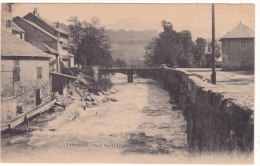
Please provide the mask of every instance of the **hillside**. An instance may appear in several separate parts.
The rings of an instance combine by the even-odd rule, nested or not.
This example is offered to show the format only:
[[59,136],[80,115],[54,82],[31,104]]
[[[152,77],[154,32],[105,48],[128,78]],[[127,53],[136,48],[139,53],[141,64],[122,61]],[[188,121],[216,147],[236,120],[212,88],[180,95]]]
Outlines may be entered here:
[[[111,47],[112,56],[114,60],[118,59],[118,58],[125,61],[128,65],[139,65],[139,66],[143,65],[143,59],[145,52],[145,47],[149,41],[153,38],[158,36],[159,33],[155,30],[150,30],[138,31],[130,30],[128,31],[120,29],[121,30],[115,30],[107,29],[106,32],[111,42]],[[70,30],[68,26],[62,23],[60,23],[60,27],[69,33],[70,33]]]
[[133,30],[129,31],[121,30],[115,31],[117,30],[107,30],[107,34],[109,37],[111,42],[112,50],[111,48],[113,60],[118,58],[125,61],[129,65],[137,65],[142,66],[143,64],[143,59],[145,52],[145,47],[149,41],[153,38],[158,36],[158,32],[155,30],[134,31]]

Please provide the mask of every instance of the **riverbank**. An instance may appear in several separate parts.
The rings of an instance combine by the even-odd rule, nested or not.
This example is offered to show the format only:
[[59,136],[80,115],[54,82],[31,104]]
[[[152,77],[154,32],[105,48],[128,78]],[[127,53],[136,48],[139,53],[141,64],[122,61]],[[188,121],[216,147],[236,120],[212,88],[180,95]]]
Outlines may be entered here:
[[[216,88],[226,97],[224,98],[229,98],[231,99],[237,104],[243,107],[248,107],[253,110],[254,110],[254,88],[254,74],[247,71],[223,71],[220,69],[216,69],[217,84]],[[191,73],[205,81],[210,82],[211,72],[212,74],[212,69],[208,68],[183,68],[177,70],[182,70]]]
[[[74,80],[70,87],[67,89],[66,96],[61,95],[57,92],[52,94],[52,98],[56,101],[52,107],[45,111],[37,114],[31,117],[27,121],[20,124],[15,127],[2,132],[1,137],[13,136],[30,132],[38,129],[45,126],[50,122],[60,117],[60,116],[64,117],[65,116],[70,117],[69,119],[65,119],[69,122],[78,117],[78,112],[71,108],[75,107],[79,107],[84,109],[85,111],[87,107],[92,107],[103,103],[110,102],[115,102],[116,100],[108,96],[117,92],[113,89],[109,90],[112,86],[112,84],[108,86],[99,88],[93,79],[93,78],[80,72],[79,72],[76,80]],[[55,130],[54,128],[50,130]]]
[[[167,90],[169,91],[176,102],[181,105],[185,118],[187,121],[187,132],[189,148],[190,152],[195,153],[205,153],[232,152],[236,151],[240,153],[242,152],[249,153],[253,152],[254,146],[254,112],[253,108],[240,101],[245,101],[243,100],[236,100],[230,96],[231,89],[220,84],[214,85],[208,83],[207,79],[202,77],[201,78],[190,70],[190,72],[186,69],[173,69],[164,67],[162,74],[162,83]],[[252,94],[255,89],[250,89]]]
[[55,119],[54,119],[44,126],[30,132],[2,139],[2,161],[17,162],[21,161],[32,162],[38,161],[47,162],[82,162],[117,163],[121,162],[126,163],[152,163],[166,163],[165,157],[168,163],[183,163],[187,162],[188,152],[187,148],[186,123],[180,109],[172,109],[173,105],[169,103],[170,97],[167,91],[163,90],[155,80],[136,78],[134,83],[129,84],[126,80],[126,76],[121,74],[116,74],[112,79],[114,86],[111,90],[110,98],[114,98],[117,102],[106,102],[102,104],[93,105],[84,109],[82,106],[86,100],[75,100],[72,105],[68,106],[64,112]]
[[[223,163],[241,164],[253,162],[253,127],[250,110],[238,107],[231,99],[227,99],[219,92],[215,86],[189,72],[176,69],[163,68],[159,83],[150,79],[135,78],[134,83],[127,83],[126,75],[118,74],[110,78],[115,86],[107,92],[91,93],[87,90],[88,84],[82,85],[82,80],[76,83],[67,97],[73,103],[68,105],[65,110],[59,105],[55,111],[47,112],[29,124],[34,129],[23,133],[2,138],[2,161],[7,162],[61,162],[85,162],[116,163],[120,162],[127,163]],[[167,91],[162,89],[160,83],[165,87]],[[44,124],[40,126],[34,124]]]

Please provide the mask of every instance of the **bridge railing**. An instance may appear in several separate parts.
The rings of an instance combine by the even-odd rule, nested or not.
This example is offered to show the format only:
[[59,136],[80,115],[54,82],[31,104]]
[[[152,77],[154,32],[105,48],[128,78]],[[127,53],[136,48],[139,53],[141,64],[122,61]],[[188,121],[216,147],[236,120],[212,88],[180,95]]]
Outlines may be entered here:
[[120,67],[112,66],[110,67],[99,67],[99,69],[159,69],[162,67],[145,67],[147,68],[143,67]]
[[148,66],[144,65],[146,66],[132,65],[116,66],[110,65],[106,65],[108,66],[82,66],[80,70],[83,71],[91,71],[97,69],[159,69],[162,67],[154,66]]

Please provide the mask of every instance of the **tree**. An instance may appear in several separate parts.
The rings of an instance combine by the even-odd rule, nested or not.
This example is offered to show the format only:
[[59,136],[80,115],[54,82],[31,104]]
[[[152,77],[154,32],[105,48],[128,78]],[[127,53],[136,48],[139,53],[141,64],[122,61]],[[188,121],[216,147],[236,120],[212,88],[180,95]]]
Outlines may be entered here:
[[149,65],[153,65],[168,64],[169,66],[188,67],[190,66],[190,58],[192,57],[190,52],[193,45],[192,39],[190,31],[188,31],[176,32],[173,28],[173,24],[164,20],[162,22],[163,32],[160,33],[158,37],[149,42],[145,48],[146,52],[145,53],[145,63]]
[[[72,17],[67,20],[72,23],[69,26],[70,30],[69,45],[69,52],[75,55],[78,48],[84,35],[83,26],[82,22],[79,21],[77,17]],[[75,62],[79,63],[80,61],[77,55],[75,58]]]
[[192,63],[192,57],[193,59],[192,53],[192,49],[194,46],[194,44],[192,40],[192,35],[190,31],[188,30],[184,30],[178,33],[179,37],[179,39],[178,39],[181,45],[183,53],[182,53],[180,57],[178,57],[177,62],[179,67],[191,67]]
[[114,65],[118,67],[122,67],[126,66],[126,62],[125,61],[120,59],[116,59],[114,62]]
[[73,17],[69,20],[73,23],[70,25],[72,40],[72,46],[71,51],[73,51],[76,56],[76,61],[80,64],[86,66],[96,65],[105,66],[110,65],[114,62],[113,61],[110,50],[111,49],[110,42],[108,37],[105,33],[105,28],[99,25],[99,20],[97,17],[93,17],[90,23],[86,21],[81,22],[75,17]]
[[204,64],[205,58],[205,52],[206,44],[206,40],[203,38],[198,37],[196,40],[196,43],[193,49],[193,52],[195,63],[197,66],[198,67],[202,67],[203,62]]
[[192,37],[191,32],[187,30],[184,30],[178,34],[180,35],[179,39],[180,37],[180,43],[181,41],[184,50],[184,54],[187,55],[191,50],[194,45],[193,40],[192,42]]
[[148,65],[150,65],[161,63],[161,61],[156,61],[159,60],[158,57],[155,52],[156,50],[157,42],[159,41],[156,41],[160,39],[159,38],[155,38],[150,41],[148,43],[145,47],[144,63]]
[[[220,51],[220,47],[218,43],[217,42],[216,40],[215,43],[215,57],[218,59],[221,55]],[[208,43],[208,51],[211,52],[212,52],[212,42]]]

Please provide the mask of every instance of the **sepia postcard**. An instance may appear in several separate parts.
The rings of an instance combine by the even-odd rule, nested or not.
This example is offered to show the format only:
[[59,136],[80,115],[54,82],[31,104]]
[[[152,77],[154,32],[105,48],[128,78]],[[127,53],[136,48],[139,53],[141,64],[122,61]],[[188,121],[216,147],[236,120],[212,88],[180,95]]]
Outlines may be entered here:
[[255,164],[255,159],[255,56],[255,3],[227,3],[61,3],[1,3],[1,131],[0,162],[5,163],[97,163],[138,164]]

